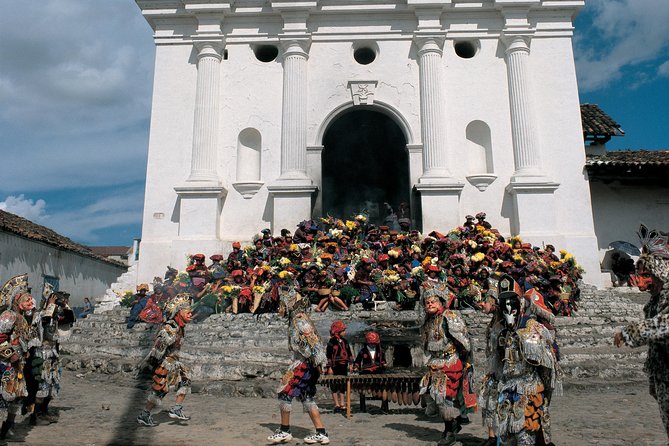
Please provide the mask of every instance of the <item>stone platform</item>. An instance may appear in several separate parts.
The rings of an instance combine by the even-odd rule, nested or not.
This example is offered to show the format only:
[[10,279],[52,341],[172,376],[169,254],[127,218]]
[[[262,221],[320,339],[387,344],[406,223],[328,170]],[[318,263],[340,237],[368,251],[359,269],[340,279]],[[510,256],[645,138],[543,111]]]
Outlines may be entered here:
[[[233,395],[266,396],[274,395],[277,380],[290,362],[286,337],[286,322],[274,313],[256,316],[248,314],[215,314],[202,323],[189,325],[186,330],[186,339],[182,354],[183,361],[190,366],[196,391],[211,392]],[[584,382],[640,381],[646,379],[642,369],[646,349],[615,348],[612,344],[613,333],[617,327],[640,318],[643,302],[648,296],[629,289],[598,290],[586,287],[583,291],[579,310],[574,317],[561,317],[557,319],[558,340],[562,354],[561,364],[565,374],[565,385]],[[130,330],[126,328],[127,309],[118,307],[106,312],[91,315],[75,324],[69,339],[63,343],[63,363],[66,368],[73,371],[131,375],[137,373],[137,365],[150,349],[156,330],[155,326],[140,323]],[[330,323],[337,318],[345,320],[348,326],[347,336],[355,352],[362,346],[364,330],[374,327],[380,332],[390,367],[420,367],[423,363],[418,330],[422,315],[414,311],[397,312],[392,310],[367,311],[355,310],[348,312],[311,313],[322,336],[326,339]],[[462,311],[471,333],[475,349],[475,368],[478,375],[484,371],[484,336],[490,316],[474,311]]]

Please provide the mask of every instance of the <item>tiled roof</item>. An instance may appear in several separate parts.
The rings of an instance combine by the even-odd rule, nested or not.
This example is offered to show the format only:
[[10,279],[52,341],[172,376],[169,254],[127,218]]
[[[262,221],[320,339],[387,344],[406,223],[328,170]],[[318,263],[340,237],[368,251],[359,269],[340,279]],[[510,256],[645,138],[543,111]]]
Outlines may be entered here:
[[89,249],[82,245],[78,244],[48,228],[34,223],[26,219],[0,209],[0,231],[12,233],[21,237],[43,243],[57,248],[118,266],[128,267],[125,264],[94,253]]
[[648,166],[669,167],[669,150],[625,150],[621,151],[608,151],[603,155],[588,155],[586,161],[586,165],[591,166]]
[[594,104],[580,104],[583,131],[585,136],[620,136],[624,135],[624,131],[620,127],[620,125],[600,109],[598,105]]
[[131,247],[125,246],[88,246],[87,248],[94,253],[103,256],[107,257],[114,256],[128,256]]

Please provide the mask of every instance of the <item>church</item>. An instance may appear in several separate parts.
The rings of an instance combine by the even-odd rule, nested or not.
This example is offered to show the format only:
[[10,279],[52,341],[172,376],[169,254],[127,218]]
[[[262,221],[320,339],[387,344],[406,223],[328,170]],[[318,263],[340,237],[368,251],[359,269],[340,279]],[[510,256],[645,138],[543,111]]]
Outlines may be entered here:
[[167,264],[182,267],[189,253],[226,253],[234,240],[246,242],[264,228],[294,230],[298,221],[328,215],[345,218],[364,210],[373,222],[383,221],[390,208],[411,220],[413,229],[446,231],[463,223],[465,215],[485,211],[489,222],[506,235],[517,234],[537,246],[551,243],[573,253],[586,271],[585,282],[600,286],[601,274],[588,181],[572,43],[573,19],[585,2],[574,0],[136,0],[154,33],[156,56],[141,252],[137,273],[140,283],[163,273]]

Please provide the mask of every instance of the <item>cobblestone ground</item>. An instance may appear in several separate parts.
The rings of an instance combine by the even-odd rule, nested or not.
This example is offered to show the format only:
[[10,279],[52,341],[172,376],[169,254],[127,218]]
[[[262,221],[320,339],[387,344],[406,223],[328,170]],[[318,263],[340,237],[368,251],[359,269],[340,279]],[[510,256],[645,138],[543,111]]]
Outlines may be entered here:
[[[63,389],[60,397],[52,406],[61,414],[58,423],[30,428],[24,422],[20,422],[11,441],[34,445],[263,445],[267,436],[278,427],[278,409],[275,400],[254,398],[225,398],[201,394],[190,395],[184,407],[193,420],[186,423],[174,422],[163,412],[154,417],[161,424],[154,428],[137,426],[135,418],[143,405],[145,391],[135,386],[133,381],[113,382],[105,375],[90,375],[79,377],[67,371],[63,377]],[[616,386],[584,386],[566,388],[564,396],[555,399],[552,412],[554,439],[557,446],[604,445],[663,446],[667,444],[656,403],[648,394],[645,385],[638,383]],[[442,425],[435,419],[427,419],[417,407],[391,405],[391,414],[380,414],[378,401],[371,401],[369,414],[354,413],[353,420],[346,420],[342,415],[332,414],[332,403],[322,398],[323,417],[333,445],[386,446],[403,445],[434,445],[439,438]],[[461,440],[464,446],[478,445],[485,437],[478,413],[472,417],[472,423],[463,429]],[[294,404],[293,433],[296,438],[304,437],[311,429],[308,417]],[[295,445],[303,442],[294,440],[288,444]],[[166,400],[166,408],[173,401]]]

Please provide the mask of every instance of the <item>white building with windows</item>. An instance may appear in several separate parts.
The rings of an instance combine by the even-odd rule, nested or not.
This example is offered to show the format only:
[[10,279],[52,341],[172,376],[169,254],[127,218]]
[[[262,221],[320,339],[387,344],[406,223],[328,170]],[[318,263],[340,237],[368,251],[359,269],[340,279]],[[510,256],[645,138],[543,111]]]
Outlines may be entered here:
[[155,35],[156,60],[141,252],[137,279],[143,282],[163,273],[166,265],[183,266],[187,252],[226,253],[232,240],[248,240],[263,228],[294,230],[298,221],[326,214],[345,217],[365,207],[381,220],[385,201],[394,208],[408,202],[414,227],[425,230],[447,230],[462,223],[466,214],[486,211],[490,222],[506,234],[519,234],[533,244],[552,243],[573,252],[588,272],[586,282],[600,284],[598,251],[587,179],[572,42],[572,19],[585,2],[578,0],[204,0],[136,0]]

